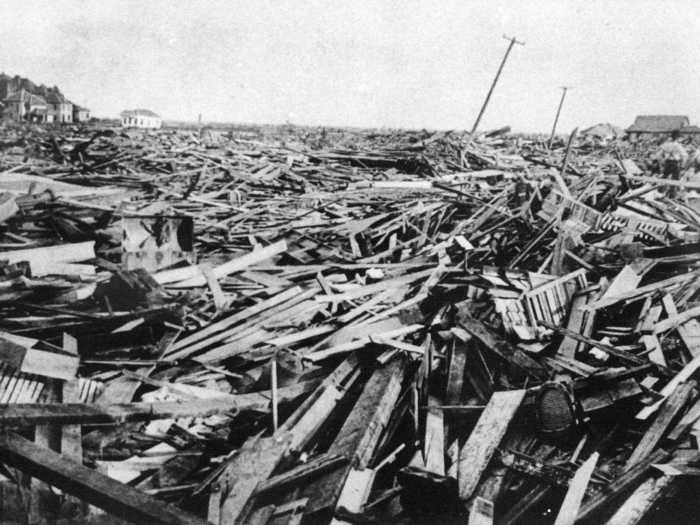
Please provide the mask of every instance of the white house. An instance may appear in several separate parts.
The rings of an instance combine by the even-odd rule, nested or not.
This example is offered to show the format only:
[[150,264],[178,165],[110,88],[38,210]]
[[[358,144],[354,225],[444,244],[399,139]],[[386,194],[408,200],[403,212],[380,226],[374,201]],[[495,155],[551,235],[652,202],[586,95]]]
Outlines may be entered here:
[[71,123],[73,118],[73,104],[63,95],[55,89],[50,89],[46,98],[48,106],[47,118],[46,121],[50,123]]
[[162,125],[162,118],[150,110],[144,109],[136,109],[134,110],[126,110],[121,113],[121,126],[128,128],[159,129]]

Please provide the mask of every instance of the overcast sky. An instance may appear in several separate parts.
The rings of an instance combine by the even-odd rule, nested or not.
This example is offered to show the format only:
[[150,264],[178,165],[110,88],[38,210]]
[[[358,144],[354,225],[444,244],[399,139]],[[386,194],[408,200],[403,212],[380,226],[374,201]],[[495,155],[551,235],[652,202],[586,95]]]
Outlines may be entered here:
[[443,129],[470,128],[508,43],[501,35],[515,35],[526,44],[514,47],[483,120],[481,129],[509,125],[520,131],[549,131],[560,95],[559,85],[572,85],[560,121],[563,132],[602,121],[628,127],[636,114],[688,114],[694,123],[700,123],[700,4],[697,0],[533,1],[305,1],[241,1],[1,0],[0,5],[0,71],[25,76],[38,83],[57,85],[74,102],[88,106],[96,116],[115,116],[123,109],[141,107],[152,109],[167,119],[195,120],[200,112],[205,120],[242,122],[380,126]]

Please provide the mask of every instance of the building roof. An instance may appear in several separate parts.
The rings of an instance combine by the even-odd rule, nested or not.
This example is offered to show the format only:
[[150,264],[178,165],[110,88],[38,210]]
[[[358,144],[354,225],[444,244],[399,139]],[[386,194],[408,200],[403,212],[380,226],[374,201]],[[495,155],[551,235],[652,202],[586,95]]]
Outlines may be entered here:
[[74,111],[89,111],[89,108],[78,105],[74,103],[70,102],[73,106]]
[[43,97],[28,92],[21,88],[20,90],[9,95],[4,99],[4,102],[12,102],[29,103],[30,106],[46,106],[46,101]]
[[679,130],[684,127],[689,125],[689,120],[687,116],[677,115],[647,115],[645,116],[637,116],[633,125],[626,130],[630,132],[668,133],[675,130]]
[[122,117],[139,117],[137,116],[149,117],[160,118],[160,116],[153,112],[147,109],[136,109],[132,110],[126,110],[121,112],[120,115]]
[[49,91],[46,97],[47,102],[51,104],[72,104],[64,95],[59,92],[51,90],[53,91]]
[[682,128],[681,128],[680,132],[684,134],[696,134],[700,133],[700,127],[699,127],[695,125],[689,125]]
[[28,99],[30,106],[37,106],[41,105],[46,106],[47,102],[44,98],[38,95],[33,94],[29,94],[29,99]]

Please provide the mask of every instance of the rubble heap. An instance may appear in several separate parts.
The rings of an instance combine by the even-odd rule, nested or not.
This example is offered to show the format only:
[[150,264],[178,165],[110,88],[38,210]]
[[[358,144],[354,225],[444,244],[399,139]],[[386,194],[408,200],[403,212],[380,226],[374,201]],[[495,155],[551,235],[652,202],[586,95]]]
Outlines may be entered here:
[[1,510],[2,522],[113,523],[115,518],[135,523],[418,523],[426,521],[484,523],[636,523],[656,512],[679,512],[685,501],[678,495],[655,511],[665,496],[692,488],[697,470],[699,423],[700,311],[700,219],[693,176],[675,182],[651,176],[623,155],[627,144],[593,145],[572,140],[549,151],[541,140],[510,136],[507,129],[473,138],[454,133],[348,131],[292,128],[220,131],[165,130],[155,133],[66,128],[61,134],[18,125],[3,128],[0,143],[0,413]]

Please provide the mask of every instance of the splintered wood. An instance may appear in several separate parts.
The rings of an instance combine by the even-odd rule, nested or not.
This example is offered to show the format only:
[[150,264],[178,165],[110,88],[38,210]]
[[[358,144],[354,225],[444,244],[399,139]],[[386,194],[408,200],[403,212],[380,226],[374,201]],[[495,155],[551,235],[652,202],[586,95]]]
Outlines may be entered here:
[[279,127],[239,127],[136,132],[102,128],[44,128],[2,123],[0,135],[0,523],[188,523],[276,525],[322,523],[629,524],[696,514],[693,498],[673,497],[692,489],[700,454],[700,402],[697,384],[700,361],[700,212],[697,175],[689,171],[681,182],[662,179],[643,169],[654,144],[598,143],[583,134],[551,150],[541,137],[512,136],[504,129],[482,135]]

